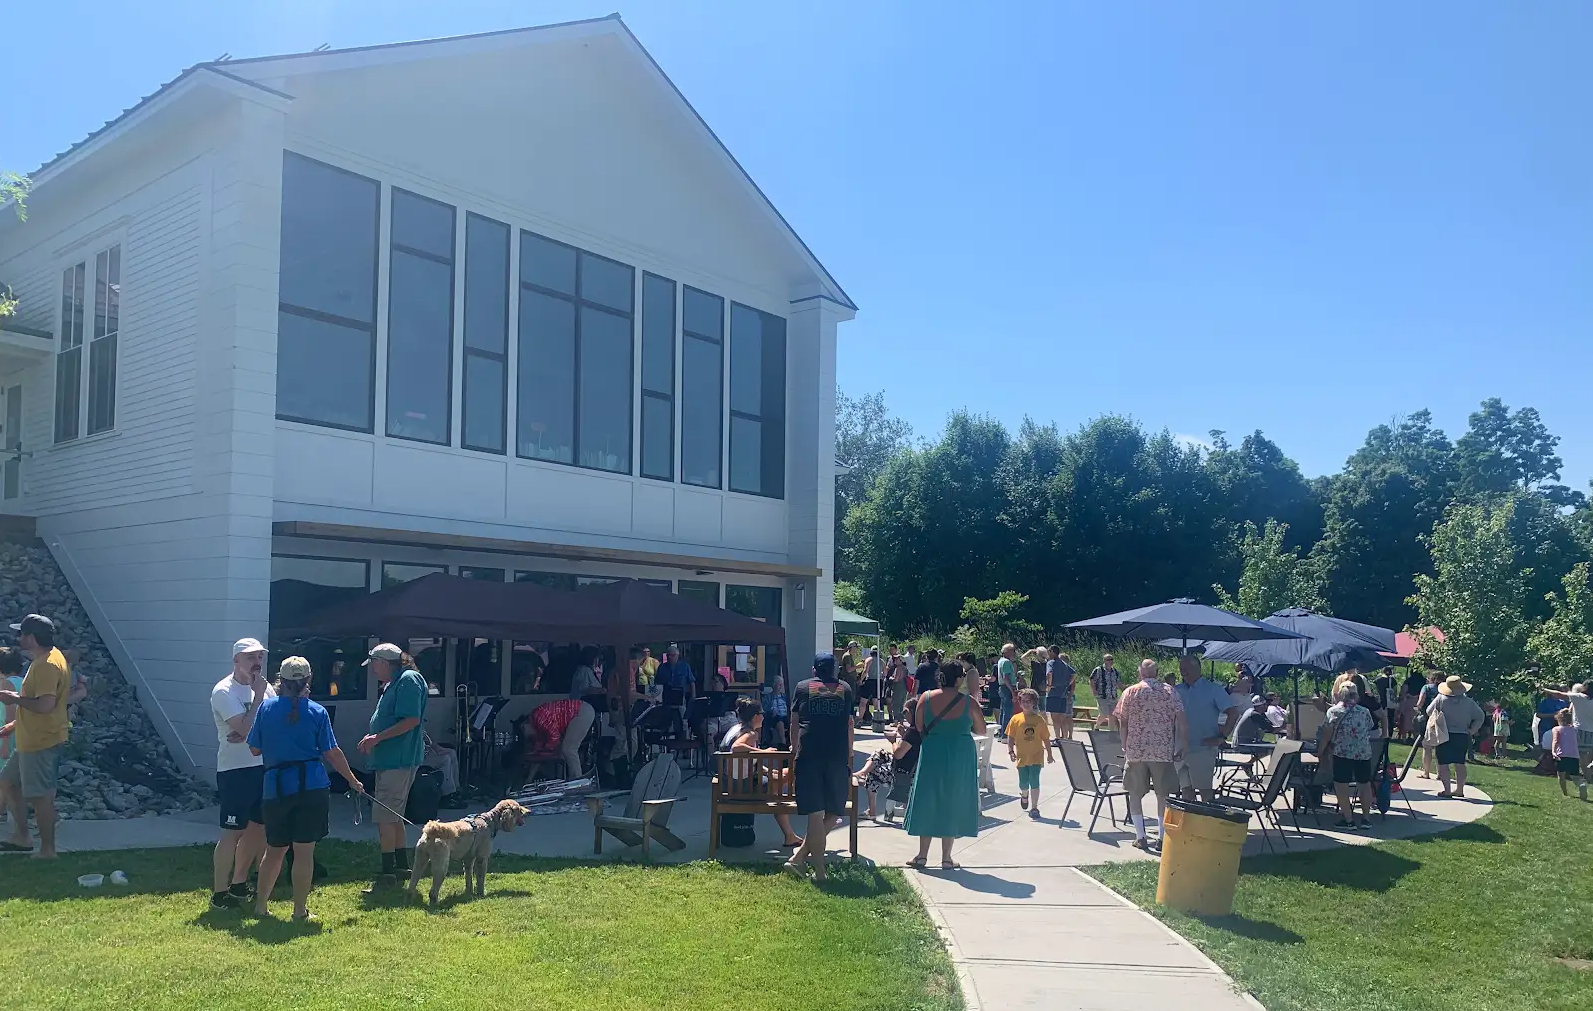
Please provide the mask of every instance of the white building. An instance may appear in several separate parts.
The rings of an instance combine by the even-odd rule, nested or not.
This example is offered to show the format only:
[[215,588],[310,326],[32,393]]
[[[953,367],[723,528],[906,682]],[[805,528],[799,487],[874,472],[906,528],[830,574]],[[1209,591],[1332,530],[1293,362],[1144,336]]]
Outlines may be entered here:
[[[207,690],[228,668],[231,641],[282,626],[287,613],[433,571],[566,585],[623,575],[651,579],[785,625],[795,668],[828,642],[832,588],[833,412],[836,325],[854,315],[852,302],[617,17],[476,36],[203,64],[190,69],[36,172],[25,223],[0,213],[0,278],[21,302],[0,333],[5,450],[0,511],[32,518],[180,762],[203,772],[215,759]],[[452,642],[414,645],[444,696],[469,679],[482,694],[509,693],[523,710],[531,646]],[[361,728],[374,698],[357,663],[363,644],[276,643],[307,652],[344,737]],[[427,719],[434,736],[450,736],[454,705],[441,697]],[[712,644],[697,650],[697,665],[725,663],[721,653]]]

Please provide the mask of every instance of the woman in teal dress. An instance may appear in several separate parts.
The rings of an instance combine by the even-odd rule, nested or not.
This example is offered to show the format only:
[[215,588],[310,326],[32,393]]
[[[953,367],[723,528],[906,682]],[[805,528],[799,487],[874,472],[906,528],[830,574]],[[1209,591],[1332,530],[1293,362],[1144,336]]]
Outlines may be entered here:
[[933,837],[942,839],[942,869],[953,869],[952,848],[955,837],[976,837],[980,818],[977,750],[972,736],[985,732],[985,719],[972,698],[961,690],[966,668],[955,660],[942,664],[938,672],[939,688],[925,693],[916,709],[915,724],[923,738],[904,824],[907,833],[919,836],[919,853],[907,866],[922,869],[926,864]]

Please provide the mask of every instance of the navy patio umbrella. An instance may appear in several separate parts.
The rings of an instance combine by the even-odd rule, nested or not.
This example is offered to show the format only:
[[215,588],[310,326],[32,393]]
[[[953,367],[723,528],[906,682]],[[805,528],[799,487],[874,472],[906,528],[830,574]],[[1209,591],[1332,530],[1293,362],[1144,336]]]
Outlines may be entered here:
[[1395,632],[1390,629],[1320,614],[1301,608],[1285,608],[1265,618],[1267,624],[1289,629],[1297,634],[1298,638],[1260,642],[1235,642],[1207,643],[1204,653],[1208,660],[1243,663],[1257,676],[1268,677],[1283,673],[1280,668],[1305,668],[1317,673],[1335,674],[1348,670],[1374,670],[1390,663],[1380,653],[1393,651],[1388,644],[1394,643]]
[[1298,638],[1299,633],[1213,606],[1198,603],[1188,598],[1179,598],[1167,602],[1070,623],[1065,627],[1093,632],[1118,638],[1146,640],[1166,639],[1177,640],[1185,650],[1191,643],[1210,642],[1226,643]]

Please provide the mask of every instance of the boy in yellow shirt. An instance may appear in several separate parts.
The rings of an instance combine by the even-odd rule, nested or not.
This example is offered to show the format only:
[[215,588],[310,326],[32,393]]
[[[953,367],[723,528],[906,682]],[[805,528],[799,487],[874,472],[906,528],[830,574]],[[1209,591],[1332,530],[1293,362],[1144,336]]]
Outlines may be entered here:
[[1010,758],[1017,766],[1021,807],[1028,809],[1031,820],[1041,820],[1038,808],[1040,776],[1043,765],[1054,761],[1046,720],[1038,711],[1038,693],[1032,689],[1022,689],[1016,694],[1021,711],[1012,717],[1005,728]]

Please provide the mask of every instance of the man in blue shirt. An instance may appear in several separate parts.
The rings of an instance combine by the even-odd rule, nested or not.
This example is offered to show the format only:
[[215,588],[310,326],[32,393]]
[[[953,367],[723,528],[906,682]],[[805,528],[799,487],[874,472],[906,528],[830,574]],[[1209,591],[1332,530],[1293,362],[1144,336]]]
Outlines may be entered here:
[[399,814],[406,809],[408,795],[425,750],[422,725],[429,688],[412,660],[398,645],[384,642],[371,650],[365,663],[378,684],[381,695],[369,723],[369,733],[357,744],[360,752],[369,756],[369,767],[375,772],[373,820],[377,827],[381,853],[381,871],[366,894],[398,885],[398,878],[409,873],[404,826]]
[[1184,800],[1193,801],[1198,796],[1209,803],[1215,800],[1214,778],[1217,759],[1227,733],[1235,728],[1240,715],[1240,708],[1225,687],[1203,677],[1198,657],[1186,654],[1179,658],[1182,682],[1176,688],[1184,708],[1188,729],[1188,742],[1183,756],[1176,761]]
[[664,704],[683,706],[687,700],[695,696],[696,682],[694,672],[688,663],[680,658],[680,651],[678,645],[671,643],[665,652],[665,662],[659,666],[656,675],[657,683],[664,688]]

